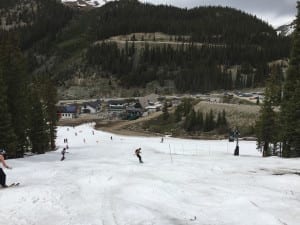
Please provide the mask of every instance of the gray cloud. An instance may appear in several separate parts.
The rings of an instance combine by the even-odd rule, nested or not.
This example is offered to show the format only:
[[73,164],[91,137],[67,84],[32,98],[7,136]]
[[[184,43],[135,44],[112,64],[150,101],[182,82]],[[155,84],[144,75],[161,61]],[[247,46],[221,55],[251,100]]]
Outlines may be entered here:
[[292,21],[295,17],[296,13],[296,0],[143,0],[149,2],[156,4],[163,4],[174,5],[180,7],[185,7],[190,8],[198,6],[209,5],[219,5],[233,7],[254,15],[266,21],[275,27]]

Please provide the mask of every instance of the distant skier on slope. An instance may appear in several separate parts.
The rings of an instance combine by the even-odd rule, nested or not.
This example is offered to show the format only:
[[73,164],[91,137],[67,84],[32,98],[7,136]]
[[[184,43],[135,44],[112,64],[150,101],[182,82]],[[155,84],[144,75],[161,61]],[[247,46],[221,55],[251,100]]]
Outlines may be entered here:
[[141,148],[139,148],[135,150],[135,154],[138,158],[140,163],[143,163],[141,156],[140,157],[141,152]]
[[62,162],[65,158],[66,148],[63,148],[62,153],[61,151],[62,156],[61,160]]
[[[9,186],[6,183],[6,175],[1,167],[0,168],[0,184],[3,188],[7,188]],[[5,150],[0,150],[0,162],[2,163],[3,167],[9,169],[13,169],[7,165],[5,161],[4,155],[6,154]]]

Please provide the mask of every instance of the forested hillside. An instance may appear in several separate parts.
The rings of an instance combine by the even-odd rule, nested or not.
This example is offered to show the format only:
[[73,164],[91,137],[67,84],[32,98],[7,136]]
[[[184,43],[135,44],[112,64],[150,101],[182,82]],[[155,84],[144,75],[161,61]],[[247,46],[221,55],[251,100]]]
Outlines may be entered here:
[[[290,50],[290,37],[277,36],[275,30],[269,25],[253,16],[231,8],[215,7],[201,7],[190,9],[183,9],[170,6],[157,6],[126,0],[107,3],[104,7],[81,11],[73,8],[69,8],[54,0],[35,0],[35,8],[32,19],[26,26],[10,29],[18,34],[21,48],[26,52],[30,73],[39,74],[49,74],[63,91],[79,83],[73,80],[78,78],[89,81],[89,86],[98,85],[97,80],[103,80],[116,88],[144,88],[150,83],[157,82],[158,86],[155,90],[163,90],[163,86],[173,84],[173,92],[200,92],[218,89],[228,89],[261,86],[269,75],[268,63],[275,60],[288,58]],[[92,96],[101,96],[101,84],[99,88],[88,95]],[[154,34],[158,32],[163,33],[167,38],[162,41]],[[111,37],[126,35],[126,40],[122,42]],[[7,2],[5,11],[13,7]],[[153,35],[151,40],[144,38],[148,35]],[[146,35],[138,37],[137,33]],[[80,82],[81,87],[85,82]]]

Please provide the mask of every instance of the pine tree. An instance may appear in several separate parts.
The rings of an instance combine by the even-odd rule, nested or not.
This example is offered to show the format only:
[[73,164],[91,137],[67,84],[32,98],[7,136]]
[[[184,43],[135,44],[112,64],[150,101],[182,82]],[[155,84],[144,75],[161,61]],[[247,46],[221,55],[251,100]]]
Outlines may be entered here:
[[203,113],[200,111],[198,111],[196,117],[196,122],[197,120],[196,127],[197,125],[197,130],[202,131],[203,129],[203,122],[204,124],[203,117]]
[[283,157],[300,157],[300,100],[299,96],[300,86],[300,2],[297,0],[297,6],[298,12],[296,22],[296,28],[293,35],[293,41],[291,55],[289,63],[289,67],[287,73],[287,78],[285,82],[283,93],[283,98],[281,106],[281,116],[283,147]]
[[195,130],[196,122],[196,113],[194,109],[192,109],[188,115],[186,117],[185,121],[184,126],[187,131],[193,131]]
[[205,114],[205,118],[203,127],[203,131],[206,132],[212,131],[215,127],[214,115],[212,110],[210,110],[210,112]]
[[8,157],[16,157],[17,138],[16,138],[11,121],[11,116],[8,110],[6,93],[6,89],[2,74],[1,65],[0,63],[0,116],[0,149],[5,149],[7,152]]
[[43,101],[45,105],[46,116],[47,124],[48,136],[51,150],[54,150],[56,146],[55,144],[56,134],[56,125],[58,120],[56,108],[57,98],[57,91],[53,83],[50,79],[51,78],[47,78],[42,81],[43,82],[43,86],[42,90],[43,94]]
[[17,143],[16,151],[18,152],[16,156],[23,156],[25,149],[27,146],[27,140],[28,120],[28,101],[27,91],[28,79],[26,71],[26,66],[25,61],[19,48],[18,47],[16,38],[12,35],[8,35],[3,37],[0,41],[0,62],[2,65],[2,69],[3,77],[7,90],[6,92],[8,101],[7,104],[9,113],[11,114],[11,120],[14,131],[17,137],[18,145]]
[[221,126],[227,128],[228,124],[226,117],[226,113],[224,109],[223,109],[222,113]]
[[211,131],[215,128],[215,122],[214,117],[213,110],[210,110],[209,114],[208,115],[208,130]]
[[168,110],[168,105],[166,100],[165,102],[162,110],[163,114],[163,120],[168,120],[169,116],[170,116]]
[[47,132],[47,126],[43,107],[39,94],[38,89],[36,86],[31,92],[31,101],[32,107],[31,109],[30,132],[29,134],[32,148],[32,152],[40,154],[42,154],[49,150],[49,140]]
[[216,124],[216,127],[220,127],[222,124],[222,116],[221,112],[218,112]]
[[[273,74],[267,83],[267,86],[265,92],[265,97],[263,103],[261,107],[260,114],[258,121],[256,123],[256,129],[257,143],[258,147],[262,148],[262,152],[264,157],[272,155],[275,150],[278,139],[277,140],[278,137],[277,116],[274,110],[274,105],[276,105],[276,102],[274,100],[277,93],[275,92],[274,91],[274,86],[275,78],[274,80],[275,75]],[[270,146],[272,143],[274,147],[270,148]]]
[[182,104],[181,104],[177,106],[175,110],[175,114],[174,112],[175,116],[175,122],[180,122],[182,119]]

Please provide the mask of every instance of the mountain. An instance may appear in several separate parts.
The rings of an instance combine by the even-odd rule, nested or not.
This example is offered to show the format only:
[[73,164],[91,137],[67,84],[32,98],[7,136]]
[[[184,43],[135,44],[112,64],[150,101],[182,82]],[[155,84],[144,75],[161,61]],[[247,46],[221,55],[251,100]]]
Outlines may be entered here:
[[62,2],[63,3],[67,5],[81,7],[100,7],[107,3],[108,2],[113,1],[115,0],[61,0]]
[[283,25],[278,27],[276,30],[277,34],[281,36],[288,36],[292,35],[293,31],[294,33],[295,27],[296,26],[294,22],[291,22],[293,23]]
[[[232,8],[216,7],[198,7],[191,9],[183,9],[171,6],[161,5],[143,4],[135,0],[109,1],[101,7],[93,7],[91,1],[75,1],[80,4],[86,3],[90,5],[88,10],[78,10],[78,7],[70,7],[69,3],[62,4],[55,0],[31,0],[34,4],[31,11],[32,15],[26,26],[14,26],[8,32],[18,33],[22,49],[27,55],[29,72],[37,76],[49,74],[56,82],[59,87],[61,98],[92,97],[102,95],[137,95],[149,92],[163,93],[182,92],[204,92],[219,89],[232,89],[258,86],[263,84],[269,73],[268,62],[289,57],[290,38],[277,35],[275,30],[269,25],[253,16]],[[24,5],[21,0],[15,0],[16,5],[8,4],[5,12],[10,12],[5,18],[19,18],[13,16],[16,10],[11,10]]]

